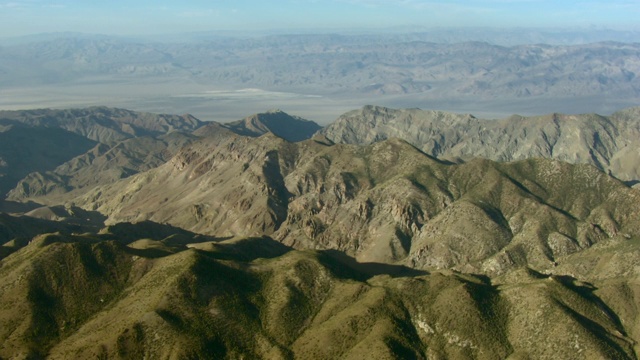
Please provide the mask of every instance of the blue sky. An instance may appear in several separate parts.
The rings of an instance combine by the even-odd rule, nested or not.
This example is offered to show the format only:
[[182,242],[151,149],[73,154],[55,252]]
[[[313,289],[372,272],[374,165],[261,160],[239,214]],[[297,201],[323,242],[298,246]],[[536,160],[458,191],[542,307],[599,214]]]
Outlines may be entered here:
[[176,1],[164,0],[150,1],[96,0],[76,1],[0,0],[0,37],[33,34],[47,32],[74,31],[90,33],[133,35],[140,34],[155,34],[218,30],[250,30],[379,28],[420,26],[425,27],[472,27],[479,26],[502,27],[601,27],[617,29],[640,28],[640,0],[579,1],[543,0],[395,0],[261,0]]

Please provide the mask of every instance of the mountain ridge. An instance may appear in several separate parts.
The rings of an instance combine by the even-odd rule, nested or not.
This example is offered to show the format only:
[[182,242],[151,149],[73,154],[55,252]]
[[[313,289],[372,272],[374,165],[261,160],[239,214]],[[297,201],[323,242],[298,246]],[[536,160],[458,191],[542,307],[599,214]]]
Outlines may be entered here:
[[[17,108],[50,104],[57,107],[77,106],[79,99],[86,99],[86,104],[107,103],[126,108],[137,108],[152,111],[196,112],[199,118],[216,118],[231,113],[234,120],[246,115],[248,102],[260,105],[249,112],[284,104],[305,109],[305,116],[328,123],[346,109],[360,106],[364,100],[394,107],[436,107],[489,114],[509,114],[515,112],[538,114],[554,108],[564,112],[589,111],[607,113],[614,109],[637,104],[640,96],[640,69],[637,60],[640,48],[637,43],[604,42],[573,45],[528,44],[511,46],[500,46],[483,41],[436,43],[427,40],[429,33],[400,35],[279,35],[254,38],[203,38],[186,43],[133,41],[128,39],[71,37],[0,48],[0,82],[3,90],[15,95],[3,99],[6,107]],[[257,92],[245,92],[241,89],[261,89]],[[83,84],[77,91],[71,84]]]
[[278,109],[252,115],[244,119],[223,124],[222,126],[240,135],[247,136],[256,137],[270,132],[288,141],[295,142],[306,140],[322,128],[317,123],[296,116],[292,116]]
[[589,163],[631,184],[640,180],[640,173],[635,165],[640,157],[634,150],[640,145],[637,140],[640,135],[640,119],[637,107],[619,111],[609,116],[591,114],[575,115],[553,114],[531,117],[513,116],[500,120],[485,120],[469,115],[418,109],[395,109],[373,106],[366,106],[358,110],[354,110],[343,115],[319,132],[335,143],[368,144],[391,137],[398,137],[406,140],[430,155],[454,161],[476,157],[482,157],[498,161],[511,161],[534,157],[546,157],[574,163]]

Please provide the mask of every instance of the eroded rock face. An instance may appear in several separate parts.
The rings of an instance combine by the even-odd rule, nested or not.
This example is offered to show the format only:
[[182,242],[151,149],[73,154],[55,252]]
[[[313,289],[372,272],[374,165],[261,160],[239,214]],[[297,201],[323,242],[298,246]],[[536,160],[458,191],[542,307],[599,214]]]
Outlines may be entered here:
[[[402,140],[394,139],[380,141],[380,128],[392,130],[400,121],[419,136],[435,136],[449,123],[451,134],[437,139],[430,151],[439,155],[465,146],[462,129],[477,128],[478,134],[492,134],[501,126],[499,122],[491,123],[494,128],[471,116],[429,112],[433,118],[431,132],[421,131],[421,111],[367,107],[342,123],[370,126],[370,132],[353,131],[349,134],[367,133],[372,144],[366,146],[336,145],[324,136],[292,144],[270,133],[256,138],[240,136],[215,123],[197,131],[198,137],[175,132],[153,138],[140,137],[119,142],[112,146],[99,144],[93,150],[62,165],[55,172],[30,174],[10,195],[16,199],[48,199],[48,204],[73,203],[108,216],[108,223],[151,220],[206,234],[222,237],[270,235],[283,243],[297,248],[332,249],[343,251],[361,261],[404,263],[416,268],[448,268],[477,273],[500,274],[522,265],[549,267],[559,259],[584,250],[604,240],[634,233],[637,211],[632,203],[635,195],[614,179],[590,166],[572,166],[558,161],[537,159],[505,164],[478,159],[457,165],[441,162]],[[519,119],[523,123],[537,123],[549,135],[545,139],[547,155],[562,147],[564,127],[583,120],[554,115],[548,119]],[[610,129],[599,140],[593,159],[611,157],[616,132]],[[525,154],[530,128],[511,123],[514,129],[509,131],[523,147],[519,156]],[[615,115],[631,124],[632,110]],[[587,124],[612,124],[599,118]],[[372,121],[365,124],[357,117],[363,114]],[[145,155],[144,149],[161,150]],[[582,161],[577,151],[573,160]]]
[[321,131],[329,139],[337,143],[358,144],[367,144],[395,137],[402,138],[430,155],[451,160],[481,157],[499,161],[511,161],[539,157],[550,158],[577,164],[582,163],[590,164],[610,173],[623,181],[640,181],[640,173],[637,166],[640,156],[637,150],[640,146],[640,116],[637,108],[626,109],[609,116],[602,116],[594,114],[572,115],[557,114],[529,117],[515,116],[502,120],[481,120],[470,115],[415,109],[392,109],[375,106],[366,107],[346,113]]

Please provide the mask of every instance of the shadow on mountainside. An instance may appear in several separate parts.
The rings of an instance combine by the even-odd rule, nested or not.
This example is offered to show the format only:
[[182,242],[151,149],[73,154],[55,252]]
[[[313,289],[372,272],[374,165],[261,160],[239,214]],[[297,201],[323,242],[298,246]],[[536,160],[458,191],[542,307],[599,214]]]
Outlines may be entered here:
[[639,184],[640,184],[640,180],[631,180],[627,181],[623,181],[623,183],[629,187],[633,187]]
[[0,212],[7,213],[25,213],[43,206],[42,204],[37,203],[30,201],[26,203],[10,201],[8,200],[0,200]]
[[281,256],[293,250],[293,249],[267,236],[261,237],[254,237],[237,240],[230,242],[225,242],[212,244],[211,251],[208,251],[209,256],[223,260],[236,260],[249,262],[259,258],[265,258],[269,259]]
[[57,205],[55,206],[42,206],[29,211],[24,214],[24,216],[45,220],[55,221],[72,225],[82,226],[92,228],[99,228],[103,227],[107,217],[100,212],[87,210],[74,206],[67,206]]
[[108,226],[100,230],[100,236],[106,239],[114,238],[119,242],[126,244],[142,239],[147,239],[157,241],[161,241],[169,246],[185,246],[189,244],[205,242],[213,242],[225,240],[227,238],[220,238],[198,234],[167,224],[162,224],[147,220],[135,223],[125,222]]
[[414,269],[405,266],[371,262],[363,263],[358,262],[355,258],[351,257],[340,251],[336,250],[324,250],[320,252],[319,261],[330,270],[338,277],[351,279],[361,281],[365,281],[377,275],[388,275],[392,277],[412,277],[430,274],[426,271]]
[[[599,297],[594,292],[599,289],[590,283],[579,281],[571,276],[565,275],[551,275],[550,278],[559,282],[579,295],[590,302],[596,304],[597,306],[616,327],[616,330],[620,332],[621,335],[627,336],[625,329],[618,315]],[[607,333],[598,324],[586,321],[583,316],[577,316],[578,314],[573,316],[586,327],[591,328],[596,332]]]

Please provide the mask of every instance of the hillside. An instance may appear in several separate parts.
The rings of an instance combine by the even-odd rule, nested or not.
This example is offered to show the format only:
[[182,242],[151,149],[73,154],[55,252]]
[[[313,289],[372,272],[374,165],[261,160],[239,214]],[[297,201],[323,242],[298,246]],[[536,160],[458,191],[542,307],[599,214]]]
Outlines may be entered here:
[[175,131],[191,132],[205,124],[190,115],[181,116],[173,115],[154,114],[106,107],[88,107],[90,108],[59,110],[46,109],[11,111],[0,111],[0,118],[4,121],[17,122],[34,128],[61,129],[80,135],[94,141],[110,145],[129,138],[145,136],[156,136]]
[[[366,107],[348,114],[310,139],[291,142],[278,129],[314,124],[279,112],[260,113],[229,125],[211,122],[190,131],[155,130],[152,123],[129,135],[116,129],[90,140],[86,125],[102,123],[97,118],[45,121],[7,120],[2,130],[24,129],[33,138],[60,131],[64,138],[85,140],[87,150],[64,161],[51,170],[29,173],[9,194],[9,201],[0,203],[0,216],[0,358],[151,358],[398,359],[495,359],[593,358],[636,359],[640,337],[638,271],[640,251],[640,193],[596,166],[636,163],[631,135],[637,131],[638,109],[628,109],[610,116],[557,114],[530,118],[516,117],[493,122],[451,113]],[[491,150],[503,157],[495,161],[465,154],[476,146],[484,157]],[[39,152],[36,164],[48,164],[57,152]],[[427,142],[421,148],[397,137],[402,133]],[[68,123],[85,125],[61,129]]]
[[[524,269],[511,278],[495,284],[485,278],[451,272],[423,272],[382,264],[355,264],[354,260],[325,251],[294,251],[266,237],[213,243],[186,236],[179,242],[173,237],[140,240],[124,239],[108,231],[97,234],[72,235],[42,234],[21,250],[0,261],[0,357],[93,358],[273,358],[357,359],[365,357],[378,359],[409,358],[485,359],[502,358],[545,358],[559,356],[566,359],[601,358],[634,359],[635,323],[621,322],[594,287],[567,276],[551,276]],[[183,241],[198,243],[188,250]]]
[[22,178],[35,171],[45,171],[52,170],[57,166],[74,157],[82,154],[95,146],[96,142],[71,132],[61,129],[31,128],[21,124],[17,124],[0,120],[0,135],[0,196],[5,194],[17,184]]
[[[202,126],[202,122],[190,116],[159,115],[102,107],[82,109],[58,110],[47,109],[16,111],[0,111],[0,195],[4,200],[4,195],[18,184],[18,194],[30,196],[47,193],[53,190],[78,186],[93,182],[95,177],[106,176],[112,181],[158,165],[168,159],[186,140],[177,135],[166,135],[175,132],[190,132]],[[101,167],[95,166],[86,174],[78,174],[79,168],[93,163],[103,163]],[[69,181],[69,177],[80,177],[84,179]],[[116,157],[120,159],[105,164]],[[27,181],[19,182],[27,176]]]
[[156,137],[138,137],[124,140],[112,146],[100,143],[85,153],[72,158],[50,171],[41,171],[33,172],[21,179],[13,189],[7,193],[7,198],[13,200],[36,199],[41,202],[51,204],[64,203],[64,199],[69,197],[68,193],[114,182],[121,179],[156,167],[163,164],[167,161],[184,146],[197,138],[186,133],[174,132],[169,134]]

